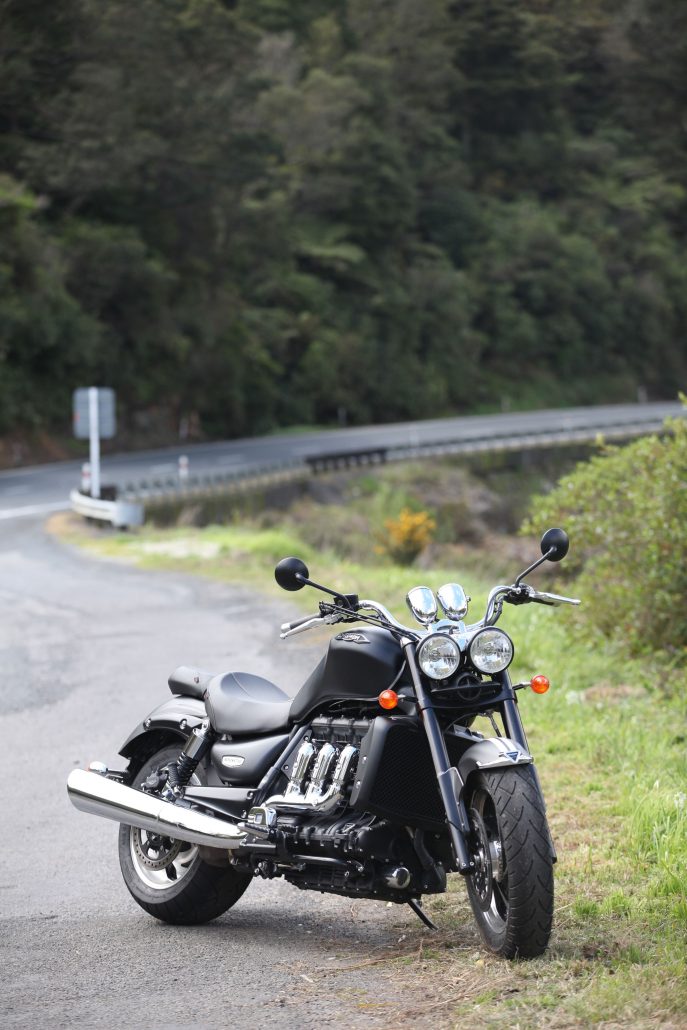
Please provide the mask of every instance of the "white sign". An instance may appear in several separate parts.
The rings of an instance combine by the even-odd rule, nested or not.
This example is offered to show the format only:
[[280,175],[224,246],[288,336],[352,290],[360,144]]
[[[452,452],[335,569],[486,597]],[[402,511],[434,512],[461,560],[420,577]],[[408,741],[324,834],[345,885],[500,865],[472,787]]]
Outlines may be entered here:
[[73,426],[75,436],[79,439],[89,439],[91,434],[91,391],[95,390],[97,395],[97,431],[100,439],[112,439],[116,434],[115,392],[109,388],[92,388],[79,388],[73,392]]
[[90,387],[75,390],[73,396],[73,420],[75,436],[80,439],[90,439],[90,496],[96,499],[100,497],[100,438],[112,438],[116,433],[115,396],[113,389]]

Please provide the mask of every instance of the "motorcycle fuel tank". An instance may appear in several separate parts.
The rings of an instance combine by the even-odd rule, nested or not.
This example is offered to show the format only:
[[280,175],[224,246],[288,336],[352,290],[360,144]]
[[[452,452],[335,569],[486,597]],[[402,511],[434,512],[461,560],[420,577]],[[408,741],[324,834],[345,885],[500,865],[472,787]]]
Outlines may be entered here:
[[405,661],[400,645],[391,634],[382,629],[366,626],[361,629],[348,630],[338,634],[331,640],[326,654],[294,699],[290,714],[293,721],[301,721],[325,703],[336,700],[364,700],[376,698],[380,692],[392,686],[398,679]]

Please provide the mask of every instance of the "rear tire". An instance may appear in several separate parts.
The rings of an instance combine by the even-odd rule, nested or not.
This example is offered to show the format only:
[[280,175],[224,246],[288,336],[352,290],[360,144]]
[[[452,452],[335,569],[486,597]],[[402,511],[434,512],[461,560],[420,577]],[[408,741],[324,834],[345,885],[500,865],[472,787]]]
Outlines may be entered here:
[[530,958],[539,956],[546,950],[551,932],[553,913],[553,860],[543,800],[530,766],[520,766],[512,769],[498,769],[478,773],[470,783],[468,806],[471,831],[471,855],[477,869],[466,881],[469,899],[483,940],[491,951],[505,958]]
[[[122,874],[128,890],[138,905],[151,915],[167,923],[179,925],[203,924],[219,916],[235,904],[246,890],[252,879],[250,874],[242,873],[230,866],[210,865],[202,859],[197,846],[121,824],[119,835],[119,857]],[[177,760],[182,746],[181,742],[162,749],[146,760],[134,776],[131,785],[135,789],[154,772]],[[206,780],[200,765],[192,781],[198,783]],[[218,849],[218,858],[224,853]]]

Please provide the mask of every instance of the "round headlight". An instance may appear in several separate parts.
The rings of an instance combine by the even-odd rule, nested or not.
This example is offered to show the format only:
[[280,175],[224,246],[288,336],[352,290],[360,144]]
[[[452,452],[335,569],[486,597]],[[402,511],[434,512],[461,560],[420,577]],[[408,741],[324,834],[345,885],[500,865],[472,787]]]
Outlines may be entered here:
[[478,671],[488,674],[498,673],[505,670],[510,664],[513,658],[514,650],[512,642],[506,633],[497,629],[487,628],[478,632],[472,639],[469,646],[469,656],[472,663]]
[[421,670],[430,678],[436,680],[446,679],[456,671],[460,663],[460,649],[458,645],[451,637],[441,634],[431,634],[420,645],[417,652],[418,660]]

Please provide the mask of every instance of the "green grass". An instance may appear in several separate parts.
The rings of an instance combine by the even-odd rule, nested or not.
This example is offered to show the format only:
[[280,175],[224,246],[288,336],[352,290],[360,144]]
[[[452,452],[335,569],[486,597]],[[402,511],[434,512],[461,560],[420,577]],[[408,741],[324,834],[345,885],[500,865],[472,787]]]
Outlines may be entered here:
[[[540,671],[551,677],[551,691],[540,697],[525,689],[519,693],[521,712],[540,774],[557,851],[555,930],[550,950],[542,960],[505,964],[484,954],[474,931],[462,881],[453,876],[449,894],[427,902],[442,930],[438,938],[402,923],[406,940],[398,956],[403,977],[411,987],[417,972],[418,1010],[404,1013],[409,1022],[430,1011],[438,1027],[643,1027],[687,1025],[687,771],[685,677],[672,678],[674,695],[668,696],[651,661],[631,661],[612,649],[580,642],[571,628],[570,610],[531,606],[508,610],[500,623],[515,640],[514,679],[523,680]],[[481,614],[490,584],[459,568],[415,570],[374,563],[372,541],[369,564],[354,564],[327,552],[315,554],[294,532],[237,525],[196,530],[146,531],[134,536],[66,531],[67,539],[105,555],[151,567],[181,569],[250,585],[288,604],[315,611],[318,596],[307,590],[286,597],[273,583],[272,564],[288,553],[303,556],[317,581],[381,601],[405,619],[404,593],[419,581],[434,587],[458,578],[473,597],[471,617]],[[422,956],[408,959],[408,945]]]

